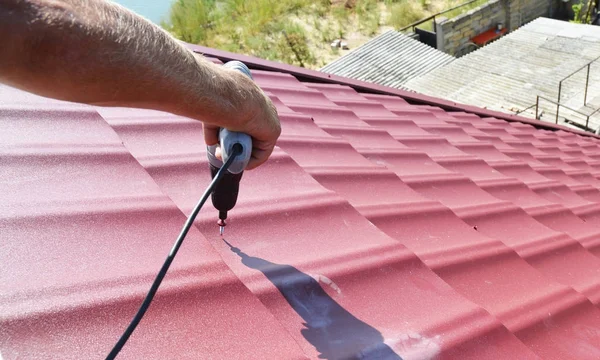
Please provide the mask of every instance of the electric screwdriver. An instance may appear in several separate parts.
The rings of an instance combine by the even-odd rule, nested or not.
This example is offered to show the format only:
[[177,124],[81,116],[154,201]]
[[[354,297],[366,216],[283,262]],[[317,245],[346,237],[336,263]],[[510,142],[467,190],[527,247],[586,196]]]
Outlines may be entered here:
[[[211,175],[213,179],[223,164],[229,157],[235,154],[236,157],[234,161],[217,184],[211,196],[212,204],[219,212],[219,218],[218,223],[221,237],[223,234],[228,212],[236,205],[239,189],[239,185],[244,170],[249,162],[252,150],[252,141],[250,135],[243,133],[230,131],[221,127],[219,134],[219,145],[215,144],[211,146],[207,146],[207,155],[209,160]],[[252,79],[250,71],[246,65],[238,61],[231,61],[224,64],[225,67],[237,70],[241,72]],[[216,156],[216,149],[220,145],[221,150],[222,160],[219,160]]]

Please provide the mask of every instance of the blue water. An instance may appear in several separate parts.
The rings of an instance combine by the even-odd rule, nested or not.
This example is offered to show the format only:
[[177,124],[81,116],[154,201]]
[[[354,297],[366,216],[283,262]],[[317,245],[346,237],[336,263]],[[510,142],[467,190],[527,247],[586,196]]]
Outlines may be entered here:
[[160,24],[161,20],[165,20],[168,18],[169,12],[170,7],[173,0],[112,0],[130,9],[157,24]]

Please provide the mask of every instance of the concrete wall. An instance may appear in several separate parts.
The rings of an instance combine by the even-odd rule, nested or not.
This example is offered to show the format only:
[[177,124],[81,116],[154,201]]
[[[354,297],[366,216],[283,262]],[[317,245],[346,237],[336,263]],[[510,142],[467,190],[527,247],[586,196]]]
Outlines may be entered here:
[[452,19],[441,18],[437,20],[436,28],[438,49],[455,56],[468,52],[470,47],[469,43],[471,38],[486,31],[500,23],[510,31],[514,30],[522,25],[539,17],[544,16],[548,17],[552,16],[559,0],[492,0],[485,4],[469,11]]
[[508,19],[507,28],[511,31],[516,29],[522,25],[527,23],[539,17],[550,17],[554,15],[554,12],[558,5],[558,1],[552,0],[503,0],[508,4],[507,8],[509,17]]
[[493,0],[483,5],[469,11],[452,19],[448,19],[436,24],[436,30],[438,37],[438,49],[455,56],[461,49],[467,45],[471,38],[490,29],[498,23],[506,24],[506,13],[505,5],[503,0]]

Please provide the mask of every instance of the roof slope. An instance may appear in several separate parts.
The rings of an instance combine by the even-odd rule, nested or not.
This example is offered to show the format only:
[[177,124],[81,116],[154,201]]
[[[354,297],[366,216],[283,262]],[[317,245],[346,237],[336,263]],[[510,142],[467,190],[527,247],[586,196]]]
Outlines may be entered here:
[[[254,79],[273,98],[282,119],[283,133],[273,157],[261,168],[244,174],[238,206],[231,212],[225,242],[218,235],[215,210],[208,206],[202,211],[149,311],[123,352],[123,358],[338,359],[361,356],[371,359],[598,359],[600,352],[600,277],[600,213],[600,140],[564,131],[544,131],[525,124],[409,104],[400,97],[360,93],[347,86],[302,82],[287,73],[253,70]],[[0,352],[5,360],[19,358],[94,358],[104,356],[131,318],[188,213],[210,179],[200,123],[160,112],[132,109],[86,107],[40,98],[1,86],[0,132],[1,245]]]
[[[51,101],[0,86],[1,107],[0,112],[0,184],[2,199],[0,214],[1,259],[0,264],[0,349],[3,359],[61,359],[104,358],[135,312],[186,218],[123,145],[121,140],[93,108]],[[243,358],[242,354],[249,349],[262,353],[265,358],[305,358],[293,340],[271,314],[228,268],[200,231],[192,228],[155,302],[120,357],[134,359],[171,359],[175,347],[179,359],[218,358]],[[265,338],[258,342],[255,333],[258,328]]]
[[[414,79],[405,84],[406,87],[417,92],[495,110],[513,113],[535,104],[537,95],[556,101],[558,96],[558,85],[561,80],[584,65],[600,56],[600,27],[573,23],[545,18],[538,18],[487,46],[460,58],[445,67],[437,69],[419,78]],[[594,110],[583,106],[586,71],[585,68],[563,83],[561,102],[565,105],[589,114]],[[588,95],[588,100],[594,109],[600,108],[600,63],[596,62],[591,67]],[[541,118],[555,122],[556,106],[541,100],[540,105],[549,116]],[[582,116],[561,108],[560,112],[571,119],[581,122],[586,120]],[[592,119],[593,128],[600,126],[600,120]],[[534,111],[523,113],[534,118]]]
[[346,55],[341,57],[322,68],[322,72],[333,74],[396,88],[405,88],[403,85],[410,80],[424,75],[453,61],[455,58],[396,31],[390,30],[364,44]]

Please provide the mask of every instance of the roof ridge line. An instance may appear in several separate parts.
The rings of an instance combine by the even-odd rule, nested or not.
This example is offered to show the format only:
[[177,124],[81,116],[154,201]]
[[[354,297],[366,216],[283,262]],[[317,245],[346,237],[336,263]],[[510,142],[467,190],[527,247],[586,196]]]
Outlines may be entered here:
[[424,105],[431,105],[439,107],[446,111],[461,111],[483,117],[492,117],[512,122],[517,122],[531,125],[538,128],[556,131],[559,130],[600,139],[599,135],[573,129],[560,125],[509,114],[459,103],[405,90],[397,89],[331,74],[327,74],[322,72],[259,58],[247,55],[232,53],[227,51],[210,48],[203,46],[182,42],[187,48],[194,52],[216,58],[224,62],[235,60],[241,61],[253,69],[288,73],[302,81],[312,82],[331,83],[348,86],[358,91],[378,94],[398,96],[415,104]]

